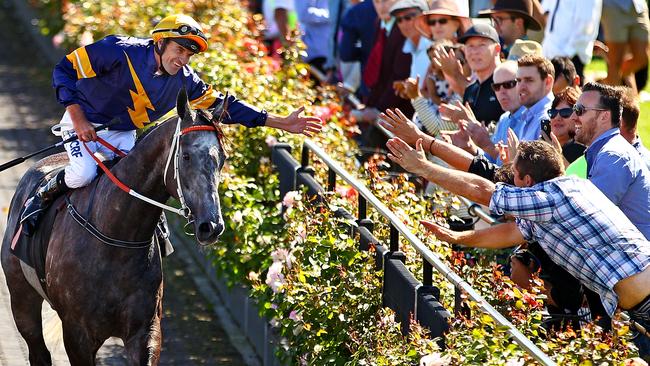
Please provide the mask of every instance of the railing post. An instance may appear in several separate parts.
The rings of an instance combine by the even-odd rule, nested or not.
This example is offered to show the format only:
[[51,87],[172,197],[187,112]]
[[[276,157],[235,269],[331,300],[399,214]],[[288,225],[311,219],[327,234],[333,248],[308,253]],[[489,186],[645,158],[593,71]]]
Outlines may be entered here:
[[390,246],[390,250],[391,252],[395,252],[399,251],[399,232],[395,226],[391,223],[390,226],[390,242],[389,240]]
[[335,190],[336,184],[336,172],[331,168],[329,168],[328,171],[328,186],[327,190],[328,192],[332,192]]
[[358,196],[358,219],[360,222],[366,219],[367,215],[367,202],[365,198],[360,193]]
[[310,157],[309,155],[310,151],[307,145],[305,144],[304,143],[302,147],[301,158],[301,166],[304,168],[308,166],[309,164]]
[[432,286],[432,278],[433,268],[431,264],[426,260],[422,257],[423,269],[423,278],[422,282],[424,286]]

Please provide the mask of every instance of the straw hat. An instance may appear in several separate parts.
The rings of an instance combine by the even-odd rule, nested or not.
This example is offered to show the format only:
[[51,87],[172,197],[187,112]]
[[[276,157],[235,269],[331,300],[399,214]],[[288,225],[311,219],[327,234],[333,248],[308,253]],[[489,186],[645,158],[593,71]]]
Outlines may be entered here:
[[461,26],[460,33],[471,25],[468,14],[461,14],[457,1],[458,0],[435,0],[430,4],[430,9],[422,13],[416,20],[415,27],[422,35],[429,39],[432,39],[432,33],[426,21],[429,15],[440,15],[449,16],[460,21]]
[[507,59],[515,61],[527,54],[533,54],[537,55],[542,56],[542,48],[541,44],[535,41],[529,40],[525,40],[517,39],[510,49]]

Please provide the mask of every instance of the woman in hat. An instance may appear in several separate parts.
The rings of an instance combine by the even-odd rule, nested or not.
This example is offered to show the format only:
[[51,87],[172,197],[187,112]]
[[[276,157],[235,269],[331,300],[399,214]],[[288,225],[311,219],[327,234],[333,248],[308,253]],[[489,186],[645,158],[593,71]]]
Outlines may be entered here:
[[434,0],[430,7],[430,10],[424,12],[416,19],[416,27],[424,36],[433,41],[437,41],[448,40],[454,42],[460,37],[466,28],[471,25],[467,14],[461,14],[457,0]]

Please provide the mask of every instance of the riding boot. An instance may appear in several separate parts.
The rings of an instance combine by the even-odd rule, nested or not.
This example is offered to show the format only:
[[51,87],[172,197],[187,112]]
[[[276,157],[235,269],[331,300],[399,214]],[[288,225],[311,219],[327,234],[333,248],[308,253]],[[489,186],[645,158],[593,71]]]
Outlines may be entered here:
[[54,177],[49,180],[39,187],[35,195],[28,200],[25,205],[25,208],[21,217],[22,231],[26,236],[32,236],[35,232],[41,217],[54,200],[64,193],[71,189],[66,185],[64,177],[66,171],[62,170]]
[[174,249],[171,242],[169,238],[170,234],[169,229],[164,211],[160,217],[159,221],[156,226],[155,235],[160,249],[161,257],[166,257],[170,255],[174,252]]

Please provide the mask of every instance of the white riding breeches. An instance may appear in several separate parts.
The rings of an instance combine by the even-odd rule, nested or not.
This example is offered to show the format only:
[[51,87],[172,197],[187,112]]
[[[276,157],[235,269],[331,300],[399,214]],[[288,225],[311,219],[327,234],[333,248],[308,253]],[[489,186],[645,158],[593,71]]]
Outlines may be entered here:
[[[97,176],[97,165],[95,161],[83,145],[82,141],[76,140],[64,145],[66,151],[69,159],[69,163],[65,168],[65,183],[70,188],[79,188],[87,185]],[[100,137],[118,149],[127,153],[133,148],[136,138],[136,131],[119,131],[103,130],[98,133],[99,138]],[[86,144],[91,152],[96,155],[101,155],[100,160],[111,160],[116,156],[113,152],[97,142],[87,142]],[[64,140],[75,134],[68,112],[63,115],[60,123],[61,129],[61,136]]]

